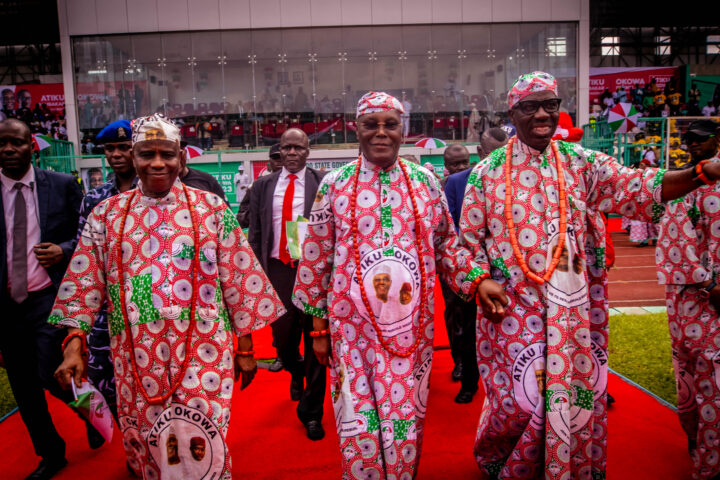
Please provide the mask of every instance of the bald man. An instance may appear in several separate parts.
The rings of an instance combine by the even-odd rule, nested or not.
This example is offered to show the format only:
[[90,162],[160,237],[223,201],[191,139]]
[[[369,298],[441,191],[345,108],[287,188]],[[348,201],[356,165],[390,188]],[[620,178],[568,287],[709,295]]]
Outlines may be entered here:
[[[301,130],[293,128],[286,131],[281,137],[279,148],[283,169],[259,178],[250,191],[249,224],[249,242],[288,312],[276,321],[272,327],[274,343],[283,366],[291,374],[290,395],[292,400],[299,401],[296,414],[306,428],[307,437],[313,440],[319,440],[325,436],[321,423],[326,379],[325,367],[318,362],[312,350],[312,339],[308,336],[312,326],[312,318],[293,306],[291,298],[297,270],[297,260],[290,257],[287,241],[286,222],[296,220],[299,215],[309,218],[312,205],[319,185],[325,173],[306,166],[309,150],[308,136]],[[300,361],[299,349],[300,339],[304,334],[305,360]]]

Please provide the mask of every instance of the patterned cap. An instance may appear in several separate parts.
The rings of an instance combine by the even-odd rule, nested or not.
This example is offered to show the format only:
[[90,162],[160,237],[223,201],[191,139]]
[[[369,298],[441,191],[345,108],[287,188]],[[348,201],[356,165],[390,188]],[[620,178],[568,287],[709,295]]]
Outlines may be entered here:
[[133,145],[139,142],[151,140],[167,140],[180,143],[181,137],[179,128],[170,120],[160,113],[157,113],[149,116],[137,118],[132,121],[132,141]]
[[102,129],[96,137],[96,143],[101,144],[115,142],[131,141],[131,126],[129,120],[118,120],[108,125]]
[[511,108],[525,97],[533,93],[543,91],[552,91],[557,97],[558,93],[557,82],[553,76],[547,73],[538,71],[527,74],[521,75],[515,82],[509,90],[507,99],[509,108]]
[[404,113],[404,108],[401,102],[394,97],[384,92],[373,92],[371,91],[362,96],[357,104],[356,118],[366,114],[381,112],[386,111],[396,110],[400,113]]

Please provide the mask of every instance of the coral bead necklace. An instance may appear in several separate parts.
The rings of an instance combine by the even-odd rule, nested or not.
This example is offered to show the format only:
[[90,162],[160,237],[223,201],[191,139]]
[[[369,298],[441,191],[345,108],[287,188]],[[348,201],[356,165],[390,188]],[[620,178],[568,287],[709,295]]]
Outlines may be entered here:
[[120,308],[129,345],[129,353],[132,374],[138,389],[149,404],[154,405],[160,405],[166,402],[174,393],[181,384],[186,372],[189,362],[192,342],[193,322],[195,315],[198,287],[197,283],[199,259],[199,233],[193,205],[189,198],[187,189],[183,183],[183,190],[190,214],[193,229],[194,253],[191,274],[193,278],[188,331],[185,341],[185,354],[180,372],[177,381],[171,385],[169,391],[162,395],[150,397],[141,382],[138,371],[130,323],[128,318],[124,293],[122,287],[124,280],[124,274],[122,244],[122,239],[128,214],[137,189],[133,189],[126,203],[121,221],[116,251],[116,256],[118,267],[118,280],[121,286],[120,299]]
[[422,224],[415,197],[406,165],[398,157],[397,162],[402,172],[412,202],[415,225],[416,246],[418,255],[418,262],[420,270],[419,325],[415,337],[415,342],[408,351],[399,351],[390,346],[382,334],[365,291],[361,270],[361,262],[359,244],[359,235],[356,210],[359,177],[361,169],[362,155],[360,155],[357,162],[349,208],[351,215],[351,227],[354,250],[354,256],[356,267],[356,276],[364,306],[368,314],[381,346],[387,351],[393,355],[406,358],[413,354],[419,345],[424,324],[424,313],[425,305],[424,301],[427,295],[426,274],[422,253],[422,241],[423,237]]
[[530,270],[519,247],[512,212],[513,193],[512,186],[512,154],[515,137],[508,142],[504,167],[505,179],[505,190],[504,213],[509,233],[510,240],[515,257],[524,275],[528,278],[541,285],[551,278],[560,260],[565,243],[567,227],[567,207],[566,189],[561,155],[555,142],[551,140],[550,144],[556,161],[556,168],[558,179],[558,191],[560,214],[559,236],[558,243],[550,264],[545,274],[541,277]]

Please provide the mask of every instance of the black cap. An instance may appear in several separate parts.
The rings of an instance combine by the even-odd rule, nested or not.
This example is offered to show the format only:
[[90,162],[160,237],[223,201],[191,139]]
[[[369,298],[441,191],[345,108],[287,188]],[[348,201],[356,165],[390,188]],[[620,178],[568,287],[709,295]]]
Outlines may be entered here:
[[271,146],[269,152],[269,157],[270,157],[280,156],[280,145],[281,144],[277,143]]
[[720,125],[712,120],[706,119],[692,121],[686,131],[685,136],[691,133],[695,134],[702,137],[708,137],[712,136],[717,135]]

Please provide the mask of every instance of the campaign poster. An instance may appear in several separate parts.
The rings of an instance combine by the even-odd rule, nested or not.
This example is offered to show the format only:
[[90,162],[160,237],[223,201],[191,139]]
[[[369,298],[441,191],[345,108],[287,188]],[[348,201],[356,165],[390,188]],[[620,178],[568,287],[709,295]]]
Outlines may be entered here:
[[649,67],[643,68],[629,67],[625,68],[621,67],[599,67],[590,69],[589,87],[590,103],[591,104],[602,95],[606,88],[612,93],[622,86],[627,93],[636,86],[634,85],[646,86],[655,78],[657,86],[662,89],[674,77],[679,77],[680,73],[679,67]]
[[62,115],[65,107],[64,90],[62,83],[54,83],[50,84],[38,84],[4,85],[0,86],[0,94],[2,103],[0,108],[7,111],[26,108],[33,110],[36,105],[46,105],[51,112],[56,115]]

